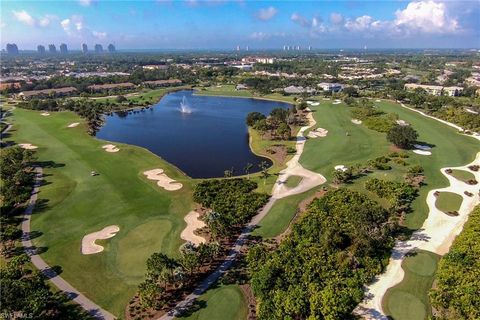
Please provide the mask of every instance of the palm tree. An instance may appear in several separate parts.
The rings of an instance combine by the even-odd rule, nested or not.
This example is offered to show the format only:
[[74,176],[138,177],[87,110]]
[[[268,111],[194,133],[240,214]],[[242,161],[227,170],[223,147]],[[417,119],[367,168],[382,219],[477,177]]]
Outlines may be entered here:
[[264,185],[266,184],[266,180],[269,176],[268,169],[268,165],[266,161],[262,161],[259,165],[259,166],[261,169],[262,176],[264,180]]
[[249,179],[249,173],[252,168],[253,168],[253,164],[249,163],[248,162],[244,168],[245,173],[247,174],[247,178]]

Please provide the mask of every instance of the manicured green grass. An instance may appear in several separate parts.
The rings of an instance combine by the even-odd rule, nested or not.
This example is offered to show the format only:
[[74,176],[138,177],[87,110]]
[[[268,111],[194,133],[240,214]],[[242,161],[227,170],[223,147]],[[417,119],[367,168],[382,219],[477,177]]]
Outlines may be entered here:
[[459,195],[455,193],[449,192],[440,192],[436,200],[435,204],[437,208],[441,211],[445,212],[445,213],[454,211],[458,211],[461,205],[463,200],[462,196]]
[[[426,196],[429,190],[447,186],[449,181],[441,174],[440,169],[445,167],[465,165],[473,160],[480,149],[480,143],[475,139],[458,134],[456,130],[435,120],[427,118],[415,112],[402,107],[396,103],[385,101],[376,104],[381,111],[398,113],[399,117],[412,125],[419,134],[419,140],[434,145],[431,156],[421,156],[409,152],[409,163],[415,161],[424,167],[427,185],[420,189],[419,196],[412,204],[413,212],[407,215],[406,226],[414,230],[420,228],[428,213],[428,207],[426,203]],[[423,302],[424,308],[423,313],[427,315],[431,312],[428,300],[428,292],[435,276],[416,279],[416,275],[411,270],[417,272],[423,268],[423,262],[419,260],[412,260],[409,264],[409,268],[405,270],[405,279],[399,284],[389,290],[383,301],[383,305],[388,307],[392,314],[397,310],[406,312],[411,309],[412,303],[408,298],[414,296]],[[401,319],[409,319],[407,315]]]
[[[41,255],[51,266],[60,265],[63,271],[61,275],[76,288],[101,306],[119,316],[123,316],[125,306],[136,290],[136,286],[142,281],[147,257],[158,250],[173,256],[179,255],[178,249],[182,242],[179,236],[185,225],[183,217],[192,208],[192,180],[184,175],[179,170],[143,148],[115,143],[121,150],[117,153],[107,153],[101,147],[105,142],[86,135],[84,121],[71,112],[59,112],[43,118],[39,112],[16,109],[12,118],[14,125],[11,139],[18,143],[26,142],[39,146],[35,155],[44,164],[45,184],[40,189],[38,205],[32,219],[32,230],[41,232],[41,236],[33,240],[34,245],[48,249]],[[84,255],[80,253],[81,240],[84,235],[101,229],[109,225],[117,225],[121,228],[116,236],[98,243],[105,246],[105,251],[98,254]],[[161,168],[171,177],[183,183],[184,187],[180,191],[170,192],[157,186],[155,182],[145,179],[143,170]],[[66,128],[71,122],[82,122],[77,128]],[[92,170],[99,172],[98,177],[89,175]]]
[[405,274],[403,281],[395,287],[388,290],[383,301],[383,308],[386,314],[391,316],[397,320],[423,320],[431,315],[429,299],[426,293],[431,288],[440,257],[433,253],[426,251],[420,251],[413,255],[406,257],[402,264]]
[[452,173],[451,171],[450,175],[461,181],[466,182],[473,180],[475,180],[475,176],[470,172],[464,170],[452,169]]
[[196,304],[198,310],[189,315],[179,317],[179,319],[200,320],[222,320],[226,319],[233,320],[246,320],[248,312],[245,299],[243,294],[238,286],[239,285],[221,285],[217,287],[209,290],[199,298]]
[[196,88],[196,94],[201,95],[225,96],[244,97],[253,97],[253,95],[250,91],[246,90],[235,90],[235,85],[221,85],[220,87],[216,86],[214,86],[203,88],[204,87],[200,88],[201,87]]
[[324,128],[329,131],[327,137],[319,139],[308,139],[303,153],[300,162],[305,168],[321,173],[330,181],[335,166],[340,164],[348,166],[359,163],[364,163],[368,160],[387,154],[389,145],[386,140],[385,135],[368,129],[361,125],[356,125],[351,122],[351,117],[349,108],[343,104],[339,104],[335,105],[330,102],[323,102],[317,107],[310,107],[314,113],[313,115],[317,123],[316,126]]
[[258,228],[254,230],[252,234],[255,236],[259,236],[266,238],[276,237],[286,230],[297,211],[298,206],[301,201],[313,195],[317,191],[315,188],[304,193],[291,196],[277,200],[266,216],[262,219],[258,225]]
[[292,188],[296,187],[300,183],[303,178],[304,177],[298,176],[290,176],[285,182],[285,184],[288,188]]

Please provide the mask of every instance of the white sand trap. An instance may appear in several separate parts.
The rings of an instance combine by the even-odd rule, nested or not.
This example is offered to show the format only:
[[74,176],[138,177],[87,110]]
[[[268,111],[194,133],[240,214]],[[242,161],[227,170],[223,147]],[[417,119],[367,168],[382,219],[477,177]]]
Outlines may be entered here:
[[422,150],[416,149],[412,151],[415,153],[421,155],[430,155],[433,154],[429,151]]
[[313,138],[326,137],[328,133],[328,130],[323,128],[318,128],[309,132],[308,137]]
[[329,98],[323,98],[323,100],[328,101],[331,99]]
[[333,168],[338,171],[342,171],[344,172],[348,170],[348,168],[344,165],[338,165]]
[[376,99],[375,102],[381,102],[381,100],[380,99]]
[[40,114],[43,116],[48,116],[51,114],[47,112],[44,112]]
[[184,220],[187,224],[186,228],[182,231],[180,236],[182,240],[188,241],[196,245],[206,242],[206,239],[202,237],[195,234],[194,233],[195,230],[200,229],[206,226],[206,225],[203,221],[199,219],[200,214],[195,211],[190,211],[184,218]]
[[340,104],[341,102],[342,101],[337,99],[331,104]]
[[170,178],[165,174],[163,169],[152,169],[154,170],[145,171],[143,174],[147,176],[147,179],[152,180],[157,180],[157,185],[163,188],[168,191],[173,191],[181,189],[183,187],[182,183],[176,182],[176,180]]
[[33,145],[29,143],[21,143],[23,144],[19,144],[17,145],[24,149],[29,150],[37,149],[39,147],[34,145]]
[[68,128],[72,128],[76,127],[81,123],[76,122],[74,123],[72,123],[68,125]]
[[426,145],[424,145],[414,144],[413,146],[417,149],[425,151],[427,151],[431,150],[431,147]]
[[111,238],[116,235],[116,234],[120,229],[117,225],[112,225],[104,228],[102,230],[85,235],[82,240],[81,249],[82,254],[86,255],[91,254],[95,254],[103,251],[104,247],[95,243],[96,240],[102,240]]
[[358,125],[363,123],[362,122],[362,121],[357,119],[351,119],[351,122]]
[[112,152],[110,153],[118,152],[120,149],[114,145],[112,144],[106,144],[108,145],[103,145],[102,148],[105,149],[106,152]]
[[404,120],[396,120],[396,123],[401,126],[407,126],[410,124]]

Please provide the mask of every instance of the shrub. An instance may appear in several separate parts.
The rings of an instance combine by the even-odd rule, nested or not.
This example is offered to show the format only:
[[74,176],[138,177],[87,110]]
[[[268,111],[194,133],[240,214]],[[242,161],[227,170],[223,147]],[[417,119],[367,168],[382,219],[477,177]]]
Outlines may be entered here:
[[391,128],[387,135],[387,140],[392,143],[398,147],[405,149],[410,148],[411,145],[416,141],[418,137],[418,133],[410,126],[400,126],[398,125]]

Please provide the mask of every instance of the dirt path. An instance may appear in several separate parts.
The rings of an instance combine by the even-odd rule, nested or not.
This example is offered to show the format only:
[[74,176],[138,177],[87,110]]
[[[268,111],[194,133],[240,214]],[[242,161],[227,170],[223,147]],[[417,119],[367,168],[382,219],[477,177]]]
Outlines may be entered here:
[[[468,215],[480,201],[478,185],[469,185],[462,181],[458,180],[444,171],[447,169],[458,169],[468,171],[474,174],[476,180],[480,182],[480,171],[474,172],[467,168],[471,165],[480,165],[480,151],[474,160],[471,164],[459,167],[443,168],[439,171],[449,180],[449,186],[444,188],[436,189],[430,191],[427,196],[426,201],[429,208],[429,215],[420,229],[413,233],[412,237],[407,241],[397,241],[393,249],[389,264],[385,272],[376,278],[375,281],[366,288],[365,297],[358,307],[353,312],[359,315],[366,319],[387,319],[382,307],[382,300],[387,290],[401,282],[404,277],[404,271],[401,265],[407,253],[415,249],[429,251],[439,255],[443,255],[447,253],[456,236],[462,231],[464,223],[468,220]],[[435,205],[436,199],[435,192],[451,192],[460,195],[463,199],[458,216],[450,216],[439,210]],[[474,196],[470,197],[464,194],[469,191]]]
[[[224,262],[204,280],[200,283],[193,292],[166,314],[159,318],[159,320],[170,320],[181,314],[212,285],[231,267],[243,246],[245,245],[249,235],[267,214],[277,200],[288,196],[305,192],[327,181],[322,175],[303,168],[298,162],[303,151],[306,139],[303,134],[307,130],[316,124],[316,123],[310,111],[308,115],[309,124],[301,128],[297,134],[296,153],[294,157],[287,163],[287,168],[281,171],[272,191],[272,196],[264,207],[251,220],[242,231],[240,235],[237,239]],[[292,174],[304,177],[297,187],[289,189],[285,186],[285,182]]]
[[43,170],[37,166],[36,171],[35,182],[28,205],[24,213],[24,219],[21,224],[22,234],[22,244],[33,265],[43,273],[59,290],[63,291],[65,295],[76,302],[92,316],[97,319],[112,320],[116,318],[110,313],[94,303],[73,287],[55,272],[40,256],[36,254],[36,250],[30,238],[31,229],[30,228],[31,216],[33,212],[39,191],[39,188],[41,183]]

